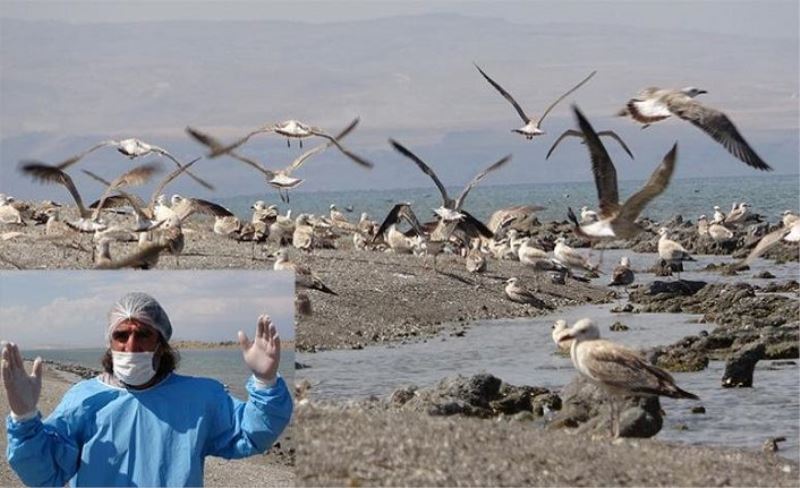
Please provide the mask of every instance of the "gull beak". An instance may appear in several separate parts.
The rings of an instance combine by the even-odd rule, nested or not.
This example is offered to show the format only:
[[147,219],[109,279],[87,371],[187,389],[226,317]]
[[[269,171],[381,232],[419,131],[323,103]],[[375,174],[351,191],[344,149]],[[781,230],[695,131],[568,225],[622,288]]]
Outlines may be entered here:
[[571,340],[575,339],[575,336],[573,334],[569,333],[562,335],[558,340],[559,343],[563,342],[567,340]]

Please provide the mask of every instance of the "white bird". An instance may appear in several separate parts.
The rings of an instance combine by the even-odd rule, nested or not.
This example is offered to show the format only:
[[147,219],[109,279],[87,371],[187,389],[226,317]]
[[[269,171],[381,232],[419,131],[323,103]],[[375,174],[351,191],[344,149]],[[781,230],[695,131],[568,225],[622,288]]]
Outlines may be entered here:
[[709,225],[708,229],[708,233],[713,240],[717,242],[724,241],[733,238],[734,233],[724,225],[720,223],[714,222]]
[[784,227],[789,227],[796,221],[800,220],[800,216],[796,214],[790,210],[785,210],[782,214],[782,222]]
[[16,224],[25,225],[21,215],[20,211],[12,206],[13,198],[3,194],[0,200],[0,224]]
[[597,213],[586,206],[582,206],[580,210],[580,224],[585,225],[593,223],[599,221],[599,217]]
[[694,259],[682,245],[668,238],[668,229],[664,227],[659,229],[660,237],[658,243],[658,253],[661,259],[663,260],[672,267],[682,270],[682,261],[694,261]]
[[286,271],[294,271],[296,287],[301,288],[317,290],[328,294],[337,295],[337,293],[332,290],[323,283],[320,278],[315,275],[308,267],[294,262],[290,260],[287,249],[281,248],[278,252],[277,259],[272,267],[276,271],[286,270]]
[[698,228],[698,235],[703,236],[708,236],[709,224],[706,215],[700,215],[697,222]]
[[556,239],[555,243],[554,254],[556,260],[561,264],[569,268],[580,269],[591,272],[597,271],[599,266],[591,264],[588,259],[566,244],[566,240],[563,236]]
[[738,225],[744,223],[747,218],[749,211],[750,205],[746,202],[742,202],[728,214],[724,221],[724,224],[729,225]]
[[[220,144],[214,146],[210,146],[211,151],[208,157],[215,158],[226,153],[244,144],[252,137],[258,134],[273,132],[287,137],[287,146],[291,138],[296,138],[300,140],[300,146],[302,149],[302,139],[315,136],[323,138],[329,141],[329,143],[335,145],[337,149],[356,163],[366,167],[371,168],[373,164],[348,150],[343,147],[337,140],[344,136],[332,136],[328,134],[321,129],[296,120],[288,120],[288,121],[272,124],[265,125],[253,131],[231,144],[227,146]],[[346,131],[349,133],[358,123],[359,119],[357,116]]]
[[503,208],[493,212],[488,221],[487,226],[491,232],[497,234],[503,229],[513,229],[520,231],[529,232],[536,221],[536,212],[547,209],[545,207],[530,205],[514,205],[514,206]]
[[783,241],[788,242],[800,242],[800,219],[794,221],[791,225],[780,228],[766,235],[758,241],[755,247],[745,259],[735,264],[733,268],[737,269],[749,264],[758,257],[775,247]]
[[538,271],[544,271],[557,270],[563,268],[561,265],[550,257],[547,252],[534,246],[531,244],[532,238],[526,236],[522,241],[518,249],[518,257],[520,262]]
[[510,94],[491,78],[475,63],[475,66],[483,77],[513,106],[525,124],[524,126],[518,129],[514,129],[511,131],[522,135],[529,140],[536,136],[545,134],[541,127],[543,121],[550,112],[558,103],[571,94],[591,79],[596,74],[595,70],[584,79],[565,93],[559,97],[547,108],[539,119],[532,118],[527,115],[522,108]]
[[625,108],[618,112],[618,116],[629,116],[646,127],[651,124],[675,115],[684,120],[688,121],[705,132],[737,158],[756,169],[765,170],[773,169],[757,155],[741,135],[733,123],[724,113],[709,107],[704,106],[693,99],[697,96],[708,92],[694,87],[689,87],[678,90],[674,89],[660,89],[656,87],[650,87],[642,90],[633,98],[628,101]]
[[599,330],[591,319],[585,318],[576,322],[568,332],[560,335],[559,342],[573,340],[570,350],[572,363],[578,372],[606,391],[609,396],[611,415],[611,425],[614,437],[619,437],[620,433],[618,398],[628,395],[647,396],[663,396],[674,398],[699,399],[697,396],[678,387],[669,373],[648,363],[636,352],[618,344],[605,340],[601,340]]
[[719,206],[715,205],[714,207],[713,222],[722,222],[725,220],[726,216],[721,210]]
[[573,341],[571,340],[560,341],[562,335],[569,333],[569,328],[566,321],[562,319],[558,319],[553,325],[551,329],[551,335],[554,342],[560,350],[565,351],[569,351],[571,347]]
[[[78,154],[67,159],[55,165],[59,169],[63,170],[77,162],[87,155],[98,149],[105,147],[115,147],[117,151],[131,159],[137,158],[152,154],[156,154],[166,157],[175,163],[178,168],[185,166],[175,158],[171,153],[160,147],[146,143],[136,138],[129,138],[121,140],[109,140],[103,141]],[[210,190],[215,188],[211,185],[187,170],[187,175],[204,187]],[[35,161],[28,161],[28,163],[39,163]]]
[[473,273],[481,273],[485,271],[487,266],[487,261],[479,239],[472,240],[477,243],[471,247],[465,259],[465,265],[468,272]]
[[[332,145],[338,145],[337,141],[345,137],[358,125],[359,120],[357,117],[350,125],[328,142],[315,147],[305,152],[295,159],[287,167],[275,170],[266,168],[254,160],[232,151],[236,146],[225,148],[220,141],[209,135],[191,127],[187,127],[186,131],[195,139],[208,147],[212,150],[210,157],[215,157],[226,154],[256,169],[265,175],[267,183],[278,190],[279,195],[282,201],[289,203],[289,190],[299,187],[306,180],[292,176],[293,172],[299,169],[309,158],[322,152]],[[371,168],[372,164],[348,152],[344,153],[358,163]]]
[[518,278],[512,277],[506,281],[504,292],[507,298],[516,303],[529,304],[537,308],[543,308],[552,309],[553,307],[543,300],[539,298],[532,292],[519,284]]
[[619,198],[616,170],[611,159],[602,143],[589,122],[577,107],[573,105],[573,110],[589,151],[599,202],[599,221],[582,226],[570,208],[568,210],[568,216],[575,226],[574,230],[577,235],[593,240],[612,239],[629,239],[645,229],[635,221],[648,203],[665,191],[670,182],[674,170],[677,157],[677,142],[656,168],[644,186],[621,204]]

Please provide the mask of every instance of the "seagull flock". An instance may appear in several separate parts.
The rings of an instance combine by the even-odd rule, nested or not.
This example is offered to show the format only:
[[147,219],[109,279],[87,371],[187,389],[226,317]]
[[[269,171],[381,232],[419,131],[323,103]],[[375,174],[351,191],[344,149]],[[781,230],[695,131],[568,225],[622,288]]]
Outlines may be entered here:
[[[260,200],[253,203],[251,221],[242,221],[221,204],[198,198],[164,194],[167,186],[183,174],[210,191],[214,186],[191,171],[202,157],[184,163],[163,148],[134,138],[102,141],[54,165],[36,160],[21,160],[18,170],[37,183],[63,185],[78,210],[78,219],[62,219],[61,204],[46,201],[37,207],[0,193],[0,226],[24,226],[31,222],[45,224],[42,240],[92,253],[95,268],[157,268],[161,254],[172,255],[179,267],[179,258],[193,237],[184,229],[190,216],[203,213],[214,220],[210,232],[239,241],[252,242],[251,259],[255,260],[258,243],[276,270],[293,270],[298,288],[296,305],[299,316],[314,313],[307,289],[337,296],[310,268],[292,260],[291,253],[309,253],[318,248],[338,247],[339,238],[351,234],[353,250],[432,256],[435,273],[437,256],[444,253],[463,259],[468,273],[485,273],[493,260],[514,260],[535,271],[549,274],[553,283],[564,283],[566,278],[587,281],[598,277],[599,265],[568,244],[568,240],[592,243],[628,239],[651,230],[638,219],[648,204],[668,190],[679,155],[677,141],[665,151],[645,185],[624,200],[620,200],[617,171],[601,138],[617,142],[632,159],[634,155],[627,144],[612,130],[597,130],[577,105],[571,105],[576,125],[557,136],[545,157],[549,159],[566,138],[577,138],[586,147],[598,197],[597,208],[564,209],[573,235],[559,235],[552,243],[536,236],[538,206],[522,204],[496,210],[485,224],[467,211],[467,196],[479,183],[511,162],[512,155],[502,156],[475,176],[455,199],[450,195],[430,164],[392,137],[389,145],[430,178],[441,195],[441,205],[433,210],[433,221],[419,219],[410,202],[397,202],[379,224],[363,212],[358,222],[351,222],[333,203],[327,216],[296,214]],[[186,126],[186,133],[206,150],[205,159],[228,158],[257,171],[279,195],[282,204],[290,205],[289,192],[305,182],[298,174],[312,158],[332,148],[361,168],[372,169],[373,163],[344,146],[344,140],[361,123],[357,117],[337,133],[296,120],[263,124],[228,143],[202,129]],[[676,386],[669,374],[647,363],[639,354],[599,338],[598,328],[589,318],[570,326],[558,320],[551,334],[560,348],[569,350],[576,370],[609,392],[614,434],[620,433],[615,397],[627,394],[698,398]],[[771,170],[770,166],[758,156],[727,115],[696,100],[707,91],[693,87],[670,89],[647,87],[627,101],[617,114],[647,127],[674,116],[692,123],[742,162],[758,170]],[[147,183],[163,169],[157,162],[139,165],[108,182],[85,168],[81,171],[98,184],[99,199],[87,206],[68,171],[93,152],[109,147],[133,161],[148,156],[169,159],[176,168],[160,180],[146,203],[130,189]],[[322,140],[283,167],[269,167],[239,151],[255,136],[272,133],[286,138],[288,147],[294,138],[301,149],[305,140]],[[592,72],[552,102],[538,118],[530,116],[507,90],[475,64],[481,77],[512,106],[525,125],[511,130],[529,140],[544,137],[543,122],[563,100],[575,93],[598,73]],[[749,202],[736,202],[726,216],[717,205],[710,222],[704,214],[698,218],[697,234],[721,243],[734,238],[734,231],[754,217]],[[734,265],[740,269],[782,242],[800,242],[800,217],[787,209],[780,226],[752,243],[750,255]],[[657,251],[662,264],[680,273],[683,262],[694,259],[680,243],[670,239],[670,228],[660,227]],[[555,308],[537,289],[529,289],[518,277],[505,278],[504,295],[511,301],[539,309]],[[628,258],[623,256],[608,285],[628,287],[636,280]],[[121,256],[112,252],[116,242],[136,242],[136,251]],[[91,248],[83,249],[81,235],[91,235]],[[23,238],[23,232],[4,233],[2,239]]]

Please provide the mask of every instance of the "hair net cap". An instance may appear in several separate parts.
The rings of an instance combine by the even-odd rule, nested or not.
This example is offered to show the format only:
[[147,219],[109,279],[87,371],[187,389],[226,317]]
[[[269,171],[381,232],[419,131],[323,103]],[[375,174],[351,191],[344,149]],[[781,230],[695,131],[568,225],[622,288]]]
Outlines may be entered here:
[[171,323],[166,313],[156,299],[146,293],[138,292],[133,292],[125,295],[116,303],[112,307],[109,313],[108,324],[108,328],[106,334],[106,340],[109,340],[112,333],[118,325],[127,320],[132,320],[149,325],[157,330],[165,340],[169,340],[172,333],[172,328]]

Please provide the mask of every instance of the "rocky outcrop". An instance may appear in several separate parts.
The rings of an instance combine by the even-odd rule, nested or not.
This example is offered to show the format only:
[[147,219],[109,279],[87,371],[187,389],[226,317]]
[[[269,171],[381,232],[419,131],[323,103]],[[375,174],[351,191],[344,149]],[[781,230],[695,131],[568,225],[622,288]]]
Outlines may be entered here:
[[743,348],[727,361],[722,379],[722,387],[752,387],[753,381],[753,373],[757,362],[765,357],[766,347],[763,342],[755,342]]

